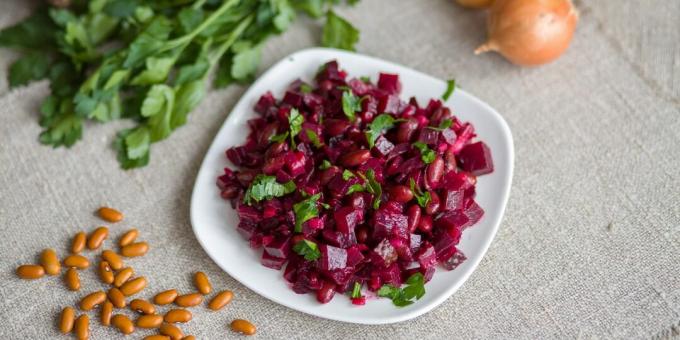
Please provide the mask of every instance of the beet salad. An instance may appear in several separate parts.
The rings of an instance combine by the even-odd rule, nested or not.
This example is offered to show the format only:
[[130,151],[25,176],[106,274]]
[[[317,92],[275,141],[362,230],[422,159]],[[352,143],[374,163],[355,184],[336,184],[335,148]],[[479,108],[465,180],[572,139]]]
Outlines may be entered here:
[[346,294],[353,304],[362,305],[366,303],[365,291],[391,299],[396,306],[407,306],[425,294],[425,283],[431,279],[437,266],[451,271],[467,259],[457,246],[465,229],[474,225],[483,217],[484,211],[475,201],[476,177],[494,171],[490,150],[484,142],[475,140],[475,129],[470,123],[459,121],[439,99],[432,99],[424,106],[413,98],[405,101],[400,98],[401,86],[398,75],[380,73],[376,84],[366,77],[349,78],[334,60],[321,66],[312,84],[299,80],[292,83],[280,100],[267,91],[253,107],[258,117],[248,121],[250,132],[243,145],[229,148],[225,154],[237,169],[226,168],[217,181],[221,194],[237,211],[240,220],[236,228],[254,250],[262,247],[261,265],[278,270],[284,268],[283,276],[297,294],[314,293],[319,303],[327,303],[337,294]]

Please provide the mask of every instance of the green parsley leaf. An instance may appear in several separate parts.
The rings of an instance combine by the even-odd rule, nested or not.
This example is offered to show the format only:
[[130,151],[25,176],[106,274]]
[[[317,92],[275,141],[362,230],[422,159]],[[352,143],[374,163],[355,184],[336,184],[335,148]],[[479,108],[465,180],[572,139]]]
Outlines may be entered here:
[[317,202],[320,197],[320,193],[312,196],[293,205],[293,209],[295,216],[295,226],[294,231],[299,234],[302,230],[302,224],[307,221],[319,215],[319,211],[317,206]]
[[323,160],[321,166],[320,164],[319,169],[324,170],[325,170],[331,167],[333,165],[327,160]]
[[429,126],[426,128],[438,131],[440,131],[440,132],[447,129],[451,126],[453,122],[452,119],[445,119],[441,121],[438,127],[433,127]]
[[360,80],[363,82],[367,84],[370,84],[371,82],[371,78],[368,76],[362,76],[361,75]]
[[289,133],[287,130],[286,132],[272,136],[270,139],[271,142],[275,142],[279,143],[282,142],[288,138],[289,134]]
[[32,49],[42,52],[45,50],[56,46],[55,32],[58,30],[53,21],[45,10],[38,10],[28,18],[12,26],[7,27],[0,30],[0,46],[5,47],[10,47]]
[[369,124],[369,129],[365,132],[370,149],[375,145],[375,142],[381,134],[394,127],[396,120],[390,114],[384,113],[372,119],[374,120]]
[[361,100],[356,96],[351,93],[351,91],[345,90],[342,95],[342,105],[343,111],[345,115],[349,120],[353,122],[356,118],[355,112],[361,111]]
[[151,134],[151,138],[153,142],[161,140],[169,136],[172,130],[171,123],[173,109],[175,101],[175,94],[172,88],[164,84],[159,84],[153,86],[148,93],[142,104],[141,111],[142,116],[146,117],[150,117],[148,122]]
[[232,60],[231,75],[235,80],[242,81],[248,81],[253,79],[260,61],[261,55],[261,49],[259,45],[252,47],[245,43],[242,47],[238,48],[235,46],[236,51]]
[[428,192],[422,193],[419,188],[418,189],[415,182],[412,177],[410,180],[410,188],[413,193],[415,198],[416,198],[417,202],[421,207],[425,208],[431,199],[430,193]]
[[303,239],[297,243],[293,246],[293,250],[298,254],[304,257],[308,261],[313,261],[321,257],[321,254],[316,243],[305,239]]
[[373,169],[369,169],[366,173],[367,183],[366,188],[368,192],[374,195],[373,207],[376,211],[379,207],[381,202],[382,194],[382,189],[380,183],[378,183],[375,177],[375,173]]
[[314,131],[310,129],[305,129],[306,134],[310,141],[311,141],[312,145],[318,148],[322,147],[323,145],[315,131]]
[[332,10],[327,12],[326,19],[326,23],[323,28],[321,45],[325,47],[330,47],[354,51],[355,49],[355,45],[359,40],[359,31],[347,21],[336,14]]
[[406,281],[406,287],[401,289],[390,285],[384,285],[378,290],[377,295],[381,297],[385,297],[390,298],[395,306],[402,307],[412,304],[414,300],[419,300],[425,294],[424,281],[424,277],[422,273],[415,273]]
[[302,94],[307,94],[312,92],[313,90],[313,88],[309,85],[305,83],[301,83],[303,84],[300,84],[300,92],[304,93]]
[[419,150],[421,154],[421,158],[424,163],[429,164],[433,162],[436,157],[436,153],[428,147],[425,143],[421,142],[416,142],[412,145]]
[[12,64],[9,69],[9,82],[10,88],[24,85],[34,80],[39,80],[48,76],[50,68],[50,58],[46,53],[33,52],[19,59]]
[[291,144],[295,149],[296,145],[294,139],[299,133],[301,131],[301,127],[304,122],[304,118],[296,108],[291,108],[288,118],[289,124],[290,136]]
[[361,290],[361,285],[359,282],[355,282],[353,286],[353,289],[351,294],[351,298],[358,298],[362,297]]
[[147,68],[134,78],[130,83],[132,85],[150,85],[160,83],[165,81],[169,73],[175,62],[175,58],[169,57],[162,58],[148,57],[145,62]]
[[356,192],[361,192],[365,191],[365,187],[362,185],[357,183],[350,186],[346,194],[347,195],[349,195]]
[[244,195],[243,200],[247,205],[251,205],[253,200],[257,202],[264,200],[269,200],[276,197],[282,197],[295,191],[296,187],[295,183],[293,181],[289,181],[283,184],[278,183],[275,176],[267,176],[259,173],[251,183]]
[[171,129],[173,130],[180,126],[184,125],[186,122],[188,114],[195,109],[205,96],[206,92],[205,84],[202,79],[188,82],[176,87],[175,94],[175,103],[172,114],[171,123]]
[[349,170],[345,169],[342,174],[342,177],[344,181],[347,181],[352,178],[355,177],[354,173],[353,173]]
[[107,15],[120,18],[125,18],[133,15],[139,4],[139,0],[111,0],[105,5],[103,10]]
[[447,81],[447,87],[445,92],[443,93],[442,98],[445,101],[447,101],[455,89],[455,79],[452,79]]
[[148,129],[143,125],[141,125],[136,128],[124,130],[118,133],[114,146],[118,153],[117,158],[123,169],[130,169],[144,166],[148,164],[150,157],[150,138]]

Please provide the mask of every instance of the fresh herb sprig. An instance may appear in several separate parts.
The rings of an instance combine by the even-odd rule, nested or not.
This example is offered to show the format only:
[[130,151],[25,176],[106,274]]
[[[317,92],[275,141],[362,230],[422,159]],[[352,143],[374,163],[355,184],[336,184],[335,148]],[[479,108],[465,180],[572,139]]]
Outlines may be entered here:
[[[47,78],[51,83],[51,95],[46,98],[41,108],[40,124],[44,129],[39,138],[41,143],[55,147],[62,146],[70,147],[81,139],[84,122],[90,120],[104,123],[123,118],[134,120],[137,126],[119,132],[114,143],[121,166],[126,169],[144,166],[150,161],[151,144],[164,140],[175,130],[186,123],[188,114],[195,109],[205,96],[211,74],[215,73],[213,86],[220,87],[252,80],[259,64],[263,44],[272,36],[286,31],[300,11],[316,18],[327,14],[321,44],[326,46],[353,50],[359,36],[358,30],[331,10],[334,0],[261,0],[251,1],[229,0],[164,1],[146,0],[92,0],[87,2],[76,2],[67,9],[40,8],[32,16],[13,26],[0,30],[0,47],[10,47],[24,51],[25,55],[9,67],[8,78],[11,87],[22,86],[32,81]],[[293,139],[295,134],[292,128],[288,137]]]
[[424,277],[422,273],[415,273],[409,277],[404,288],[399,288],[392,285],[383,285],[377,292],[378,296],[390,298],[395,306],[404,307],[414,303],[414,300],[419,300],[425,294]]

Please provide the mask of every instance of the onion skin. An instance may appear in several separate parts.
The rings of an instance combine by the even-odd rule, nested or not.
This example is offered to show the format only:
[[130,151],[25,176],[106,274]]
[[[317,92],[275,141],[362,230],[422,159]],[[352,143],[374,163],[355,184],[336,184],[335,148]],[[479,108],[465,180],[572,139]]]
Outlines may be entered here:
[[456,0],[457,3],[462,6],[468,8],[478,9],[487,8],[491,6],[493,4],[494,0]]
[[573,35],[578,19],[578,13],[570,0],[496,0],[490,10],[487,23],[488,35],[488,40],[474,51],[476,55],[490,51],[498,52],[514,64],[526,66],[538,65],[550,62],[560,56],[568,47]]

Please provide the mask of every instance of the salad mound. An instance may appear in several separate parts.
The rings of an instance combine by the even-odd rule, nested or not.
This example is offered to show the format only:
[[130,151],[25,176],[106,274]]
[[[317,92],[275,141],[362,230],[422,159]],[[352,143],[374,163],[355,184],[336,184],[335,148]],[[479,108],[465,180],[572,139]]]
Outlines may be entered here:
[[253,108],[260,116],[248,121],[250,132],[244,144],[226,150],[227,157],[239,170],[226,169],[216,182],[223,198],[230,201],[239,215],[238,231],[254,249],[263,248],[261,265],[278,270],[284,267],[283,276],[297,294],[315,293],[318,302],[327,303],[338,293],[348,293],[353,304],[365,304],[364,288],[380,296],[390,298],[397,307],[411,304],[425,294],[424,284],[431,279],[438,264],[446,270],[453,270],[467,259],[457,247],[464,229],[477,224],[485,212],[475,201],[476,177],[493,172],[493,162],[489,148],[484,142],[475,140],[475,129],[470,123],[459,121],[439,99],[432,99],[423,107],[413,97],[406,101],[400,99],[401,85],[397,74],[380,73],[376,84],[367,78],[349,78],[336,61],[330,61],[320,68],[312,84],[298,80],[291,83],[281,100],[269,92],[263,94]]

